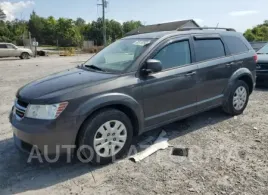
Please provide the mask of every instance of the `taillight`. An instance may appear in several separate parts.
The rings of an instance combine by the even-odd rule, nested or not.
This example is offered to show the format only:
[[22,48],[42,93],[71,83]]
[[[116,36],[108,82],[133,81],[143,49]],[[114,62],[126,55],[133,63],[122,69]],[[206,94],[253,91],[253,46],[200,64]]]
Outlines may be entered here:
[[254,56],[254,60],[257,64],[258,57],[256,53]]

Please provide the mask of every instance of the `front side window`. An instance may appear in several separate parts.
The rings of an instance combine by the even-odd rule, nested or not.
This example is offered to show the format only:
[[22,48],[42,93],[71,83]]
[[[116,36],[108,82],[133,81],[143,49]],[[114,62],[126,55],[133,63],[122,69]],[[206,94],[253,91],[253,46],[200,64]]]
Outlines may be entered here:
[[10,49],[15,49],[15,47],[13,45],[7,44],[7,48]]
[[196,60],[197,62],[204,61],[208,60],[213,59],[219,58],[225,56],[225,49],[223,44],[221,40],[219,39],[203,39],[199,40],[195,40],[195,48]]
[[189,42],[187,41],[182,41],[174,43],[166,46],[162,49],[155,55],[154,59],[160,60],[162,64],[163,69],[167,69],[175,67],[184,65],[192,63],[191,62],[191,56]]
[[83,65],[84,68],[93,68],[97,70],[109,72],[119,72],[119,73],[124,71],[132,65],[132,64],[145,50],[148,46],[154,42],[154,39],[140,39],[136,38],[138,39],[122,39],[115,42],[105,48],[90,59],[86,62]]

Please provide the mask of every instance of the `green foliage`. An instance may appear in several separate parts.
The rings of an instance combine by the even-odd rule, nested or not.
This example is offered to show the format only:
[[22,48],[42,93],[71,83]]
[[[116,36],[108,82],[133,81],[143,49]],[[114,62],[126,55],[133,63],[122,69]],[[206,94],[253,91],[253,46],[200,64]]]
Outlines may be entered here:
[[131,31],[132,30],[133,30],[143,25],[142,24],[140,21],[135,21],[131,20],[131,21],[124,22],[123,25],[123,30],[124,34]]
[[251,29],[248,29],[244,34],[244,35],[248,41],[252,42],[253,41],[256,39],[255,35],[253,34]]
[[[33,11],[30,17],[29,21],[16,20],[12,21],[7,21],[5,22],[0,20],[0,41],[13,42],[18,44],[22,44],[22,38],[28,38],[28,32],[32,33],[31,34],[32,38],[36,38],[40,45],[53,45],[63,47],[76,47],[81,46],[84,40],[93,40],[95,44],[99,46],[103,45],[103,37],[102,33],[103,27],[103,22],[101,18],[99,18],[95,21],[88,23],[82,18],[78,18],[75,20],[63,18],[56,19],[52,16],[45,18],[39,16]],[[137,28],[142,25],[140,21],[129,21],[122,24],[114,20],[105,19],[107,35],[107,42],[109,43],[113,42],[118,39],[122,38],[125,33]]]
[[44,21],[44,27],[42,33],[43,39],[43,43],[39,43],[41,44],[56,45],[57,45],[57,40],[55,39],[56,33],[57,20],[55,20],[55,18],[51,16],[49,17],[45,20]]
[[103,26],[102,19],[100,18],[98,18],[97,21],[93,21],[91,24],[91,26],[88,32],[85,33],[88,33],[88,39],[90,40],[94,40],[95,44],[98,45],[102,45],[103,43],[103,39],[102,32]]
[[22,37],[24,32],[27,32],[27,27],[28,29],[27,23],[26,21],[20,20],[16,20],[9,22],[10,21],[4,22],[5,21],[0,21],[0,42],[14,42],[15,44],[22,45]]
[[252,29],[248,29],[244,34],[244,35],[248,41],[268,41],[268,20],[265,20],[263,24],[258,25]]
[[71,19],[59,18],[59,19],[56,26],[56,36],[60,46],[77,46],[81,44],[82,38],[82,37],[78,29],[75,25],[74,21]]
[[5,20],[6,18],[6,14],[2,11],[4,10],[0,9],[0,20]]
[[108,41],[114,42],[116,40],[122,37],[123,35],[124,34],[122,25],[118,22],[114,20],[111,20],[106,22],[107,24],[107,37],[109,38]]

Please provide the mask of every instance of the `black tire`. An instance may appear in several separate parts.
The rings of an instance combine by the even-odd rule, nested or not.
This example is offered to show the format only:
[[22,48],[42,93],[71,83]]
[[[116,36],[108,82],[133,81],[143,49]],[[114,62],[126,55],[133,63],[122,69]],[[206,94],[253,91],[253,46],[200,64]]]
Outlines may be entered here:
[[[92,164],[102,165],[107,164],[112,162],[116,159],[117,160],[121,158],[124,154],[126,154],[131,145],[133,134],[133,128],[130,120],[128,116],[124,113],[116,109],[102,109],[96,113],[91,117],[84,122],[78,136],[78,150],[77,152],[81,154],[84,158],[85,159],[89,159]],[[117,120],[121,122],[125,125],[127,133],[127,138],[125,144],[122,148],[116,155],[109,157],[102,157],[97,154],[94,148],[93,141],[94,143],[94,138],[97,131],[105,122],[109,121],[112,120]],[[84,149],[80,150],[82,145],[83,146],[88,146],[93,150]]]
[[25,52],[23,52],[20,57],[22,59],[29,59],[30,57],[29,53]]
[[[249,88],[247,84],[243,81],[241,80],[237,80],[234,84],[231,89],[228,97],[227,98],[226,96],[227,100],[223,105],[223,108],[224,112],[233,116],[239,115],[242,114],[247,106],[249,98]],[[235,92],[239,87],[243,87],[245,88],[247,93],[246,100],[244,105],[241,109],[237,110],[234,106],[233,104],[233,100],[235,93]]]

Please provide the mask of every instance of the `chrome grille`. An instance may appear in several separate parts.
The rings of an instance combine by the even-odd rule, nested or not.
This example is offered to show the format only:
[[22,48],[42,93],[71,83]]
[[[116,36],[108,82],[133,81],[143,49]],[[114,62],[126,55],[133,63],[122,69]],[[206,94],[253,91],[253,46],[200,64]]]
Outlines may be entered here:
[[14,109],[14,113],[17,119],[22,120],[20,119],[24,118],[25,113],[27,109],[28,103],[26,103],[20,100],[16,100],[15,103]]

